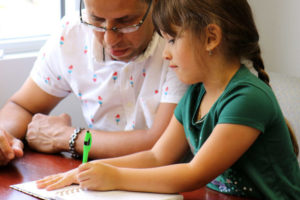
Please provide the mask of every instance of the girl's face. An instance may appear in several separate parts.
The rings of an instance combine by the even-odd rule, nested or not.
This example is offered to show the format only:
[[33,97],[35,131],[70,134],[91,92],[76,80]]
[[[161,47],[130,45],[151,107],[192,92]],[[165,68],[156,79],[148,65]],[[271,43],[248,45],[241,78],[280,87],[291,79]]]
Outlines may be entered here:
[[[203,73],[205,69],[205,61],[203,56],[205,52],[203,45],[198,41],[200,40],[194,41],[191,32],[187,30],[183,32],[180,36],[174,38],[169,35],[165,33],[162,34],[164,38],[167,42],[164,49],[163,56],[165,59],[170,61],[169,67],[173,69],[178,77],[181,81],[187,84],[192,84],[204,81],[202,78],[205,73]],[[199,45],[196,48],[195,45]]]

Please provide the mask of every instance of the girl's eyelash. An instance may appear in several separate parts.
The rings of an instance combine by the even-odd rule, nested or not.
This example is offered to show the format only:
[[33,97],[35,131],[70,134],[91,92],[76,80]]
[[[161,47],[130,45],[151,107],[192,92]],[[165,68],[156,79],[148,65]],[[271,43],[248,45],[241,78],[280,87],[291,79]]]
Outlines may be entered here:
[[175,39],[171,39],[167,42],[173,44],[175,43]]

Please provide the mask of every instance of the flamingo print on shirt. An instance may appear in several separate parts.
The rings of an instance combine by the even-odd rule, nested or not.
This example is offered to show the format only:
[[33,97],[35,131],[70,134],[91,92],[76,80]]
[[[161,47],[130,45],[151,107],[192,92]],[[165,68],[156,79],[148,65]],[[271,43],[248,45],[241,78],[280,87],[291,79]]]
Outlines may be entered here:
[[97,75],[95,73],[93,76],[93,82],[96,82],[97,80]]
[[73,68],[73,65],[70,65],[68,68],[68,73],[71,74],[73,70],[74,66]]
[[66,21],[66,23],[62,24],[62,28],[64,28],[69,25],[69,21]]
[[64,43],[64,36],[61,36],[60,39],[60,45],[63,45]]
[[88,46],[86,45],[85,44],[84,50],[84,54],[87,54],[88,50]]
[[82,100],[82,93],[80,91],[78,94],[79,99]]
[[133,77],[131,75],[130,80],[130,84],[132,88],[134,83],[133,81]]
[[113,75],[112,79],[114,80],[114,84],[115,83],[118,77],[118,73],[116,72],[114,72]]
[[46,85],[47,84],[51,84],[49,83],[50,81],[50,77],[47,77],[45,80]]
[[120,115],[118,113],[115,117],[115,120],[117,124],[118,125],[120,121]]
[[103,104],[103,100],[101,96],[98,96],[98,102],[100,105],[101,108]]
[[143,69],[142,74],[145,78],[146,75],[146,69]]
[[93,128],[93,124],[95,123],[94,117],[92,116],[91,115],[89,126],[88,124],[89,128]]
[[166,86],[164,94],[167,95],[168,93],[169,88],[167,87]]

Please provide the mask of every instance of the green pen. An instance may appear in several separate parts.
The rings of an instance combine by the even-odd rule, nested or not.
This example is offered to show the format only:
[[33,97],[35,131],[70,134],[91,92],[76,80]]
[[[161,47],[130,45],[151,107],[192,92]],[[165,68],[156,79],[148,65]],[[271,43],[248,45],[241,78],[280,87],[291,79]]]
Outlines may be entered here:
[[91,146],[92,141],[92,137],[90,131],[88,130],[87,129],[84,141],[83,152],[83,158],[82,163],[86,163],[88,160],[88,156]]

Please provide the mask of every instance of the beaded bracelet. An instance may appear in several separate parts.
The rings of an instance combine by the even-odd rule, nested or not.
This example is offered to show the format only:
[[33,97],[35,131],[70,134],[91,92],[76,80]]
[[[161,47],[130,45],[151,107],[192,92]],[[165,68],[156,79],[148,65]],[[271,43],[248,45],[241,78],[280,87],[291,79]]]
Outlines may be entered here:
[[71,153],[71,157],[77,159],[81,158],[80,157],[80,156],[77,152],[75,148],[75,143],[78,136],[81,131],[85,129],[83,128],[76,128],[70,138],[69,143],[69,152]]

